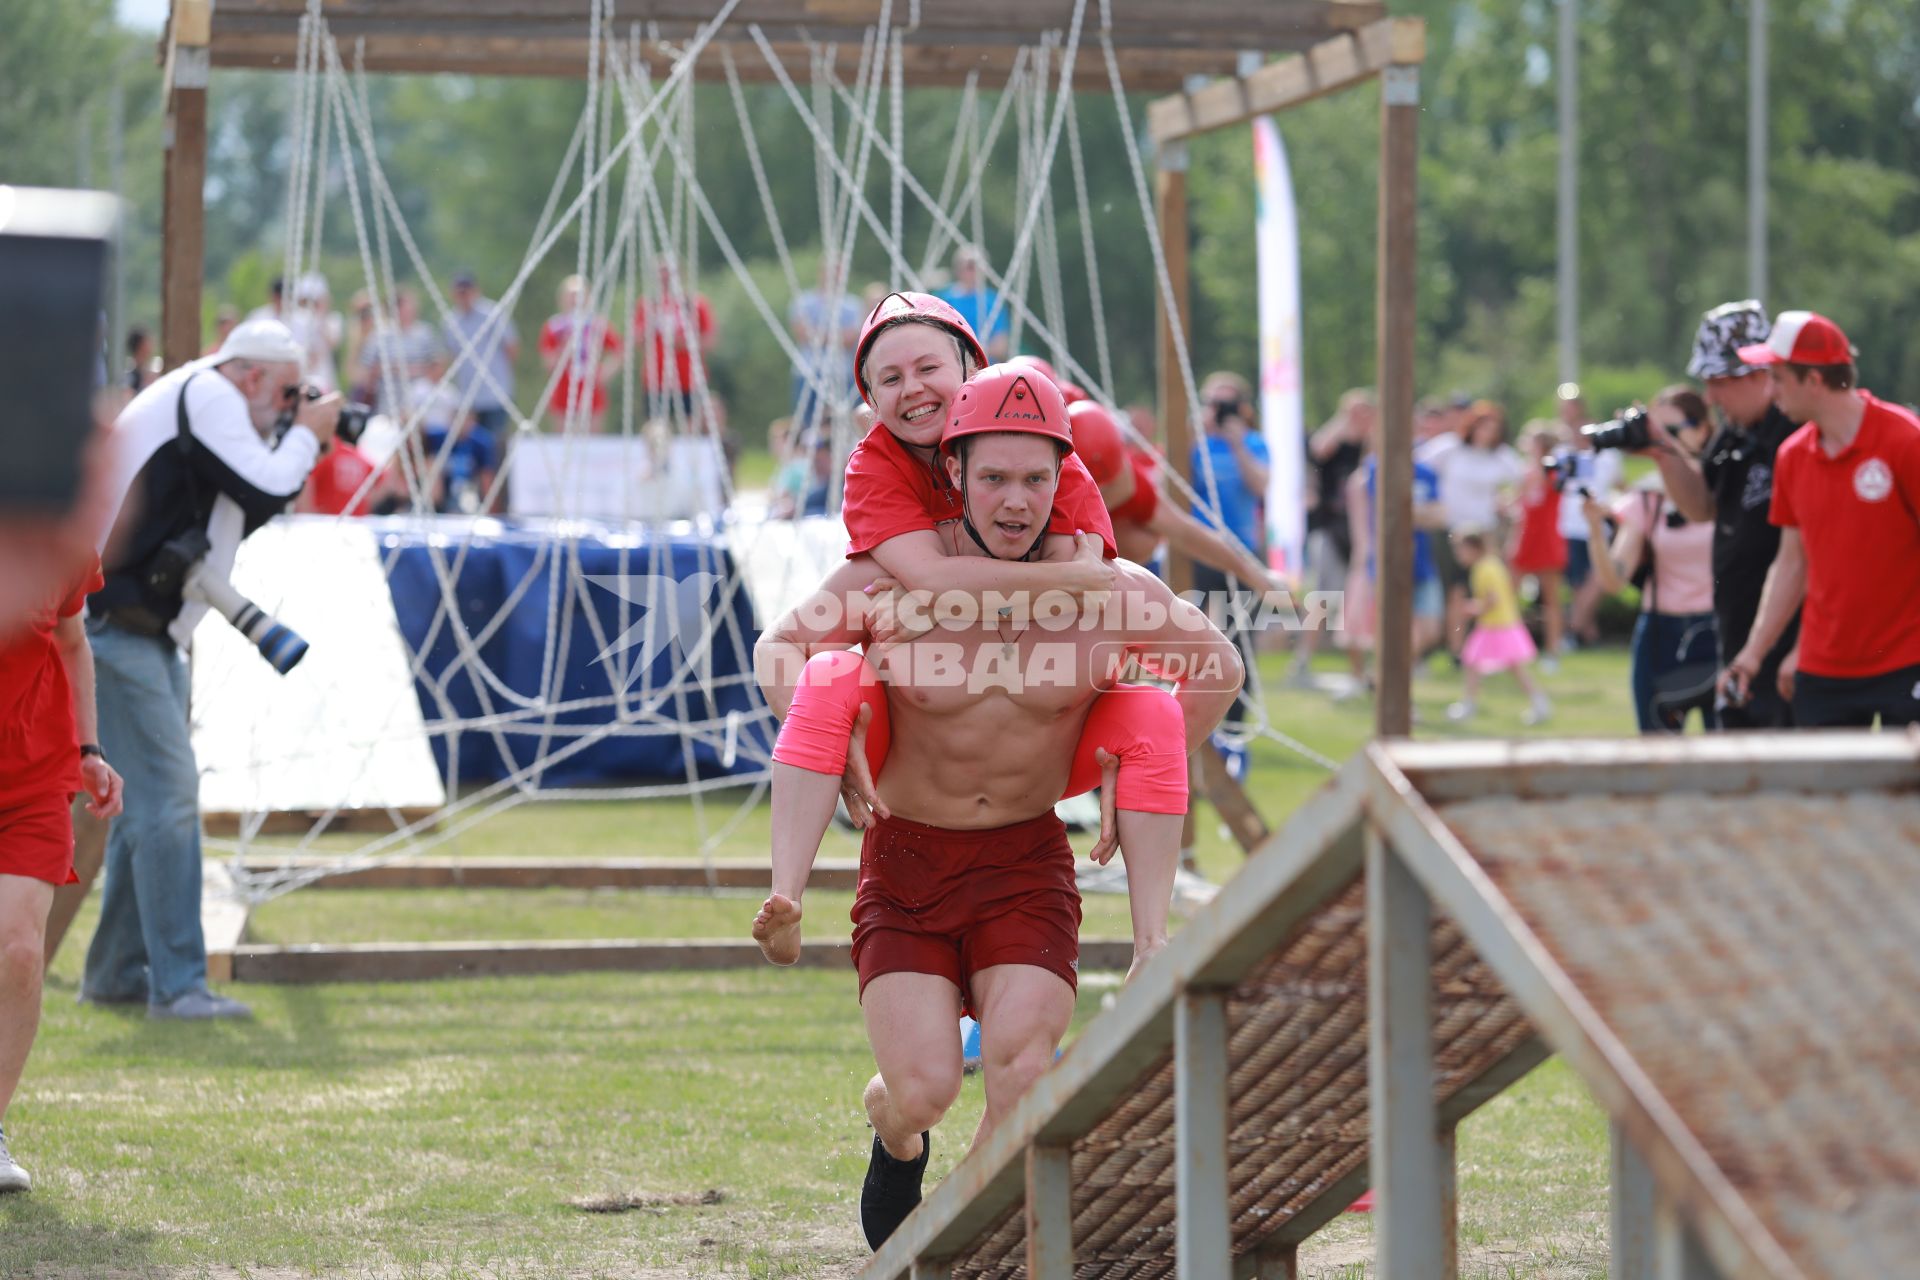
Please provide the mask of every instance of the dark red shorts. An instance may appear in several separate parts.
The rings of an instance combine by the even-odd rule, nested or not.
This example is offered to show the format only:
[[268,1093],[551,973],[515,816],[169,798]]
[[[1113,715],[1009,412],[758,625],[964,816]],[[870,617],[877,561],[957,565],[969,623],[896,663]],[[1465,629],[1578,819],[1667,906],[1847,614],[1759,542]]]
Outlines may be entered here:
[[1077,989],[1078,943],[1081,910],[1072,852],[1063,823],[1051,811],[1022,823],[990,829],[948,830],[896,818],[881,821],[865,832],[854,908],[853,954],[862,991],[876,975],[894,972],[920,972],[946,977],[961,991],[963,1008],[971,1013],[970,984],[974,972],[999,964],[1025,964],[1047,969]]
[[64,792],[49,792],[0,811],[0,873],[42,880],[57,886],[78,882],[73,863],[74,839],[71,808],[73,796]]

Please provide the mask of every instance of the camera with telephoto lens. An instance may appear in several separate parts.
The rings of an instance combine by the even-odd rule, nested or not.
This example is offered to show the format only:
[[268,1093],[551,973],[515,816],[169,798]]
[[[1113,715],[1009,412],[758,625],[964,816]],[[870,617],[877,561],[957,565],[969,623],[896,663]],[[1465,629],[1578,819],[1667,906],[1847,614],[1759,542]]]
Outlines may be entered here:
[[143,595],[150,601],[191,600],[207,604],[244,635],[276,671],[284,675],[300,662],[310,647],[306,640],[236,591],[228,581],[204,562],[212,546],[205,529],[191,529],[162,544],[149,560],[142,578]]
[[1213,424],[1216,429],[1224,429],[1231,419],[1244,417],[1244,407],[1240,398],[1236,395],[1231,397],[1222,397],[1209,401],[1213,416]]
[[1583,427],[1581,431],[1595,450],[1614,450],[1633,451],[1650,447],[1653,442],[1648,415],[1644,408],[1634,408],[1623,413],[1616,419]]
[[[364,433],[372,412],[371,406],[359,402],[347,401],[342,403],[334,427],[334,437],[346,445],[357,445]],[[297,405],[289,404],[281,413],[275,423],[274,430],[277,439],[293,426]],[[318,400],[326,393],[314,386],[305,385],[300,388],[299,395],[309,402]]]

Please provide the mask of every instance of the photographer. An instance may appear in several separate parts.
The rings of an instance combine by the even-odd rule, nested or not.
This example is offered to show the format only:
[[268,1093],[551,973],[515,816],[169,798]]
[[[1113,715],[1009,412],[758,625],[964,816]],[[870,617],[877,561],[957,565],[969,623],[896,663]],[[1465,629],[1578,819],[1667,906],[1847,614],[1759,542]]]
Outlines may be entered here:
[[247,1006],[208,992],[200,916],[201,860],[197,769],[189,736],[186,652],[207,604],[183,598],[184,578],[197,562],[221,577],[230,571],[240,541],[284,508],[299,491],[334,432],[343,405],[336,394],[309,399],[300,383],[301,345],[277,319],[252,319],[237,326],[214,355],[174,370],[132,400],[110,434],[111,496],[119,516],[103,562],[105,584],[89,601],[88,631],[97,669],[100,745],[125,770],[127,805],[109,837],[100,921],[86,958],[81,999],[95,1004],[145,1003],[150,1017],[197,1019],[249,1017]]
[[[1687,373],[1703,382],[1707,402],[1717,411],[1721,427],[1698,458],[1671,447],[1671,439],[1656,432],[1653,455],[1674,505],[1691,520],[1713,521],[1713,604],[1723,659],[1738,653],[1746,644],[1759,609],[1763,583],[1780,547],[1781,530],[1768,519],[1774,487],[1776,453],[1798,427],[1773,401],[1767,370],[1741,359],[1740,348],[1767,341],[1769,322],[1756,301],[1727,302],[1707,312],[1699,325]],[[1779,671],[1799,641],[1799,620],[1797,612],[1756,669],[1747,703],[1722,707],[1719,726],[1727,729],[1792,727],[1790,702],[1780,689]]]
[[[1713,525],[1692,520],[1659,488],[1637,487],[1609,509],[1589,496],[1581,503],[1591,546],[1607,547],[1606,521],[1611,515],[1619,529],[1607,551],[1592,558],[1593,572],[1603,592],[1619,593],[1630,579],[1641,591],[1641,611],[1631,639],[1631,685],[1640,733],[1683,732],[1688,711],[1698,708],[1705,728],[1715,728],[1714,681],[1718,658],[1713,600],[1712,551]],[[1647,411],[1646,422],[1664,430],[1686,457],[1698,457],[1710,431],[1706,402],[1685,386],[1662,390]]]
[[[1210,529],[1222,527],[1258,558],[1263,545],[1262,516],[1269,476],[1269,454],[1265,439],[1254,426],[1249,406],[1251,387],[1236,373],[1221,371],[1208,375],[1203,384],[1205,437],[1194,445],[1189,467],[1196,498],[1191,514]],[[1242,583],[1213,567],[1197,562],[1193,563],[1192,586],[1210,601],[1229,602],[1226,631],[1240,650],[1244,663],[1253,665],[1254,642],[1248,628],[1240,624],[1252,613],[1249,591],[1264,589],[1265,583]],[[1235,727],[1245,719],[1247,707],[1244,689],[1224,718]],[[1210,508],[1216,501],[1220,511],[1217,523]]]
[[1805,424],[1778,449],[1769,519],[1781,529],[1780,547],[1766,578],[1751,633],[1720,678],[1728,702],[1741,705],[1756,693],[1762,666],[1804,599],[1802,635],[1796,661],[1783,665],[1777,682],[1800,727],[1887,727],[1920,723],[1920,418],[1859,388],[1852,346],[1836,324],[1814,313],[1792,310],[1779,315],[1765,344],[1743,347],[1737,352],[1744,363],[1767,368],[1774,402],[1788,418]]

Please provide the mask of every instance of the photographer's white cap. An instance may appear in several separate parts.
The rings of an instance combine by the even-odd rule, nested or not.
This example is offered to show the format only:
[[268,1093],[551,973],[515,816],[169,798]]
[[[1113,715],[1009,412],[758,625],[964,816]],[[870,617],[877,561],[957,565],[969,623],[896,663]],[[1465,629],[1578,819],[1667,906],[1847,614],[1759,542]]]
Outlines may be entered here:
[[301,364],[304,353],[302,347],[285,324],[269,317],[243,321],[231,331],[211,360],[214,365],[237,359],[266,363],[282,363]]

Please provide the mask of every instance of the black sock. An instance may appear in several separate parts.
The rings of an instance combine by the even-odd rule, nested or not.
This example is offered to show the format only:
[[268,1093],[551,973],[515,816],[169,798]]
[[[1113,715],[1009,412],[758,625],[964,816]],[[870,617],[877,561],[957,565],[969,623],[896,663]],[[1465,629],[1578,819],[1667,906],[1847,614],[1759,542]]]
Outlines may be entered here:
[[920,1202],[922,1197],[922,1182],[930,1154],[930,1133],[922,1132],[923,1150],[915,1160],[905,1161],[892,1157],[876,1132],[873,1143],[869,1166],[862,1188],[860,1206],[862,1227],[871,1248],[878,1250]]

